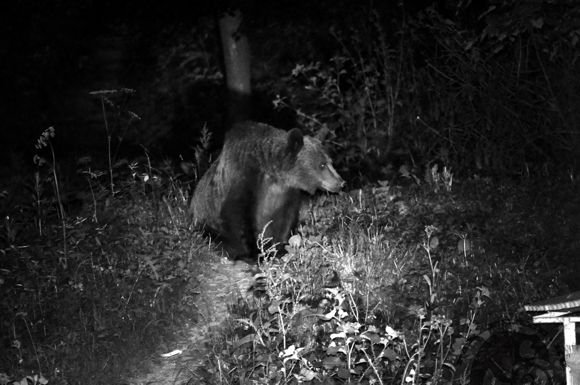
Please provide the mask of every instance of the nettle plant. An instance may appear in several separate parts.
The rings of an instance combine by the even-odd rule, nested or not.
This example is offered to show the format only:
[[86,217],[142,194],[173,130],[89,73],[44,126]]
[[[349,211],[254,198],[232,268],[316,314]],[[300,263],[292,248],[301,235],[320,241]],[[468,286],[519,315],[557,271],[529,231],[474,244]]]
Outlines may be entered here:
[[[434,311],[450,294],[442,283],[442,271],[431,254],[431,246],[437,242],[432,235],[432,229],[428,228],[423,248],[431,272],[421,277],[424,306],[412,305],[408,307],[406,321],[396,327],[380,315],[379,304],[368,306],[368,294],[361,292],[352,285],[339,279],[337,273],[345,265],[344,254],[333,252],[333,247],[322,239],[304,240],[298,236],[291,237],[288,254],[281,258],[273,257],[273,249],[265,250],[258,278],[262,290],[259,308],[236,320],[238,326],[230,354],[238,361],[233,365],[241,376],[258,380],[267,378],[272,383],[297,383],[335,378],[340,381],[363,383],[391,383],[398,380],[401,384],[438,383],[466,375],[466,368],[455,368],[469,340],[478,333],[476,318],[490,292],[483,286],[477,289],[464,317],[459,317],[456,325],[443,311]],[[363,282],[357,286],[370,288],[372,284]]]

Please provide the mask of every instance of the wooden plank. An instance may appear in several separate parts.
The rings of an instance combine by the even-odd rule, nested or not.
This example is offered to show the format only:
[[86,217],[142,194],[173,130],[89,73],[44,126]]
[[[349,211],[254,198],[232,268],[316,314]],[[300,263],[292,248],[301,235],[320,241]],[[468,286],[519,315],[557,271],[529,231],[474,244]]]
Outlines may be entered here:
[[[564,322],[564,329],[565,351],[565,355],[574,353],[576,342],[576,332],[575,323],[569,322]],[[569,385],[577,385],[579,380],[578,373],[574,373],[568,365],[566,365],[566,383]]]
[[526,311],[543,311],[560,310],[576,308],[580,308],[580,291],[576,291],[562,296],[551,298],[529,305],[525,305],[524,307]]
[[568,311],[551,311],[549,312],[544,313],[534,316],[534,318],[553,318],[565,316],[571,313]]
[[576,316],[568,317],[564,316],[548,317],[544,317],[534,316],[533,319],[533,323],[541,324],[550,323],[569,323],[567,322],[576,323],[580,323],[580,316]]
[[576,345],[576,323],[580,323],[580,290],[566,295],[541,301],[531,305],[524,305],[525,311],[532,312],[545,311],[546,313],[533,316],[533,323],[559,323],[563,324],[564,331],[565,353],[566,358],[574,368],[574,372],[568,364],[566,366],[566,385],[580,385],[580,371],[578,367],[578,356],[580,347]]

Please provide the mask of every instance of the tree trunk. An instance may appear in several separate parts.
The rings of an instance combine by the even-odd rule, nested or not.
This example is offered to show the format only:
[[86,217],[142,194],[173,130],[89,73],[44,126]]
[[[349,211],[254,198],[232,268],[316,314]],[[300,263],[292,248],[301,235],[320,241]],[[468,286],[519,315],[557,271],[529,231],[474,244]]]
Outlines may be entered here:
[[251,114],[251,83],[250,64],[251,60],[249,44],[246,35],[242,32],[241,28],[243,16],[240,10],[233,11],[228,11],[221,16],[219,20],[219,27],[221,38],[226,76],[227,96],[228,94],[227,105],[226,128],[227,129],[237,122],[249,119]]

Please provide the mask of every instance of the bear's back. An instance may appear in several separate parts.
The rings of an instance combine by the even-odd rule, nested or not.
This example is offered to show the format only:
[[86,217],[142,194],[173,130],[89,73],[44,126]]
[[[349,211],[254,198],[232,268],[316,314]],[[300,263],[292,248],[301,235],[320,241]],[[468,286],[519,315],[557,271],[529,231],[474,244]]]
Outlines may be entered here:
[[279,172],[287,169],[291,165],[285,157],[287,150],[288,136],[288,132],[263,123],[249,121],[239,123],[233,126],[227,133],[223,148],[218,161],[225,165],[236,164],[243,169],[276,177]]

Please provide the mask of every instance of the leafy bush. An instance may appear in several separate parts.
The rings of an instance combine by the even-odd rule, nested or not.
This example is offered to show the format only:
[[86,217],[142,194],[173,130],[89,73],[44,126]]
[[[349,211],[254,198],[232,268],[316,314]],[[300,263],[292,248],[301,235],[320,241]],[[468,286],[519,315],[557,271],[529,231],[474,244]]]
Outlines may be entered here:
[[[402,162],[419,169],[429,168],[435,160],[460,173],[528,175],[565,174],[565,168],[575,169],[578,160],[574,150],[578,135],[575,123],[579,115],[568,107],[578,82],[569,76],[578,63],[567,56],[577,43],[578,30],[568,17],[563,27],[553,19],[562,11],[561,6],[520,5],[505,2],[503,7],[490,8],[485,15],[483,28],[464,25],[460,17],[446,18],[432,8],[425,9],[391,31],[385,32],[386,18],[377,13],[355,26],[334,29],[334,34],[342,49],[327,60],[297,64],[292,73],[284,78],[284,88],[280,87],[277,105],[294,110],[301,124],[314,130],[328,129],[337,148],[335,157],[342,170],[362,169],[370,170],[363,175],[352,175],[362,181],[392,177]],[[569,5],[571,15],[578,14],[578,5]]]
[[[502,221],[502,210],[490,210],[490,201],[470,200],[451,192],[405,191],[404,200],[396,188],[383,187],[337,198],[325,198],[310,208],[308,225],[301,229],[306,238],[296,236],[291,239],[287,255],[279,259],[271,258],[269,251],[264,249],[265,260],[260,266],[261,296],[255,306],[234,308],[234,324],[215,342],[220,346],[209,360],[209,378],[217,382],[217,364],[221,367],[219,382],[235,383],[237,378],[258,383],[292,383],[321,381],[331,383],[448,383],[452,381],[468,381],[475,354],[480,351],[481,343],[497,332],[510,332],[529,324],[529,318],[521,311],[522,305],[560,292],[563,288],[558,276],[557,266],[543,259],[541,255],[528,254],[535,247],[516,250],[512,255],[501,254],[503,245],[494,246],[493,223]],[[556,376],[553,369],[546,369],[549,376]],[[512,228],[511,235],[517,237],[518,231]],[[489,222],[487,231],[479,226]],[[528,242],[534,238],[528,233]]]

